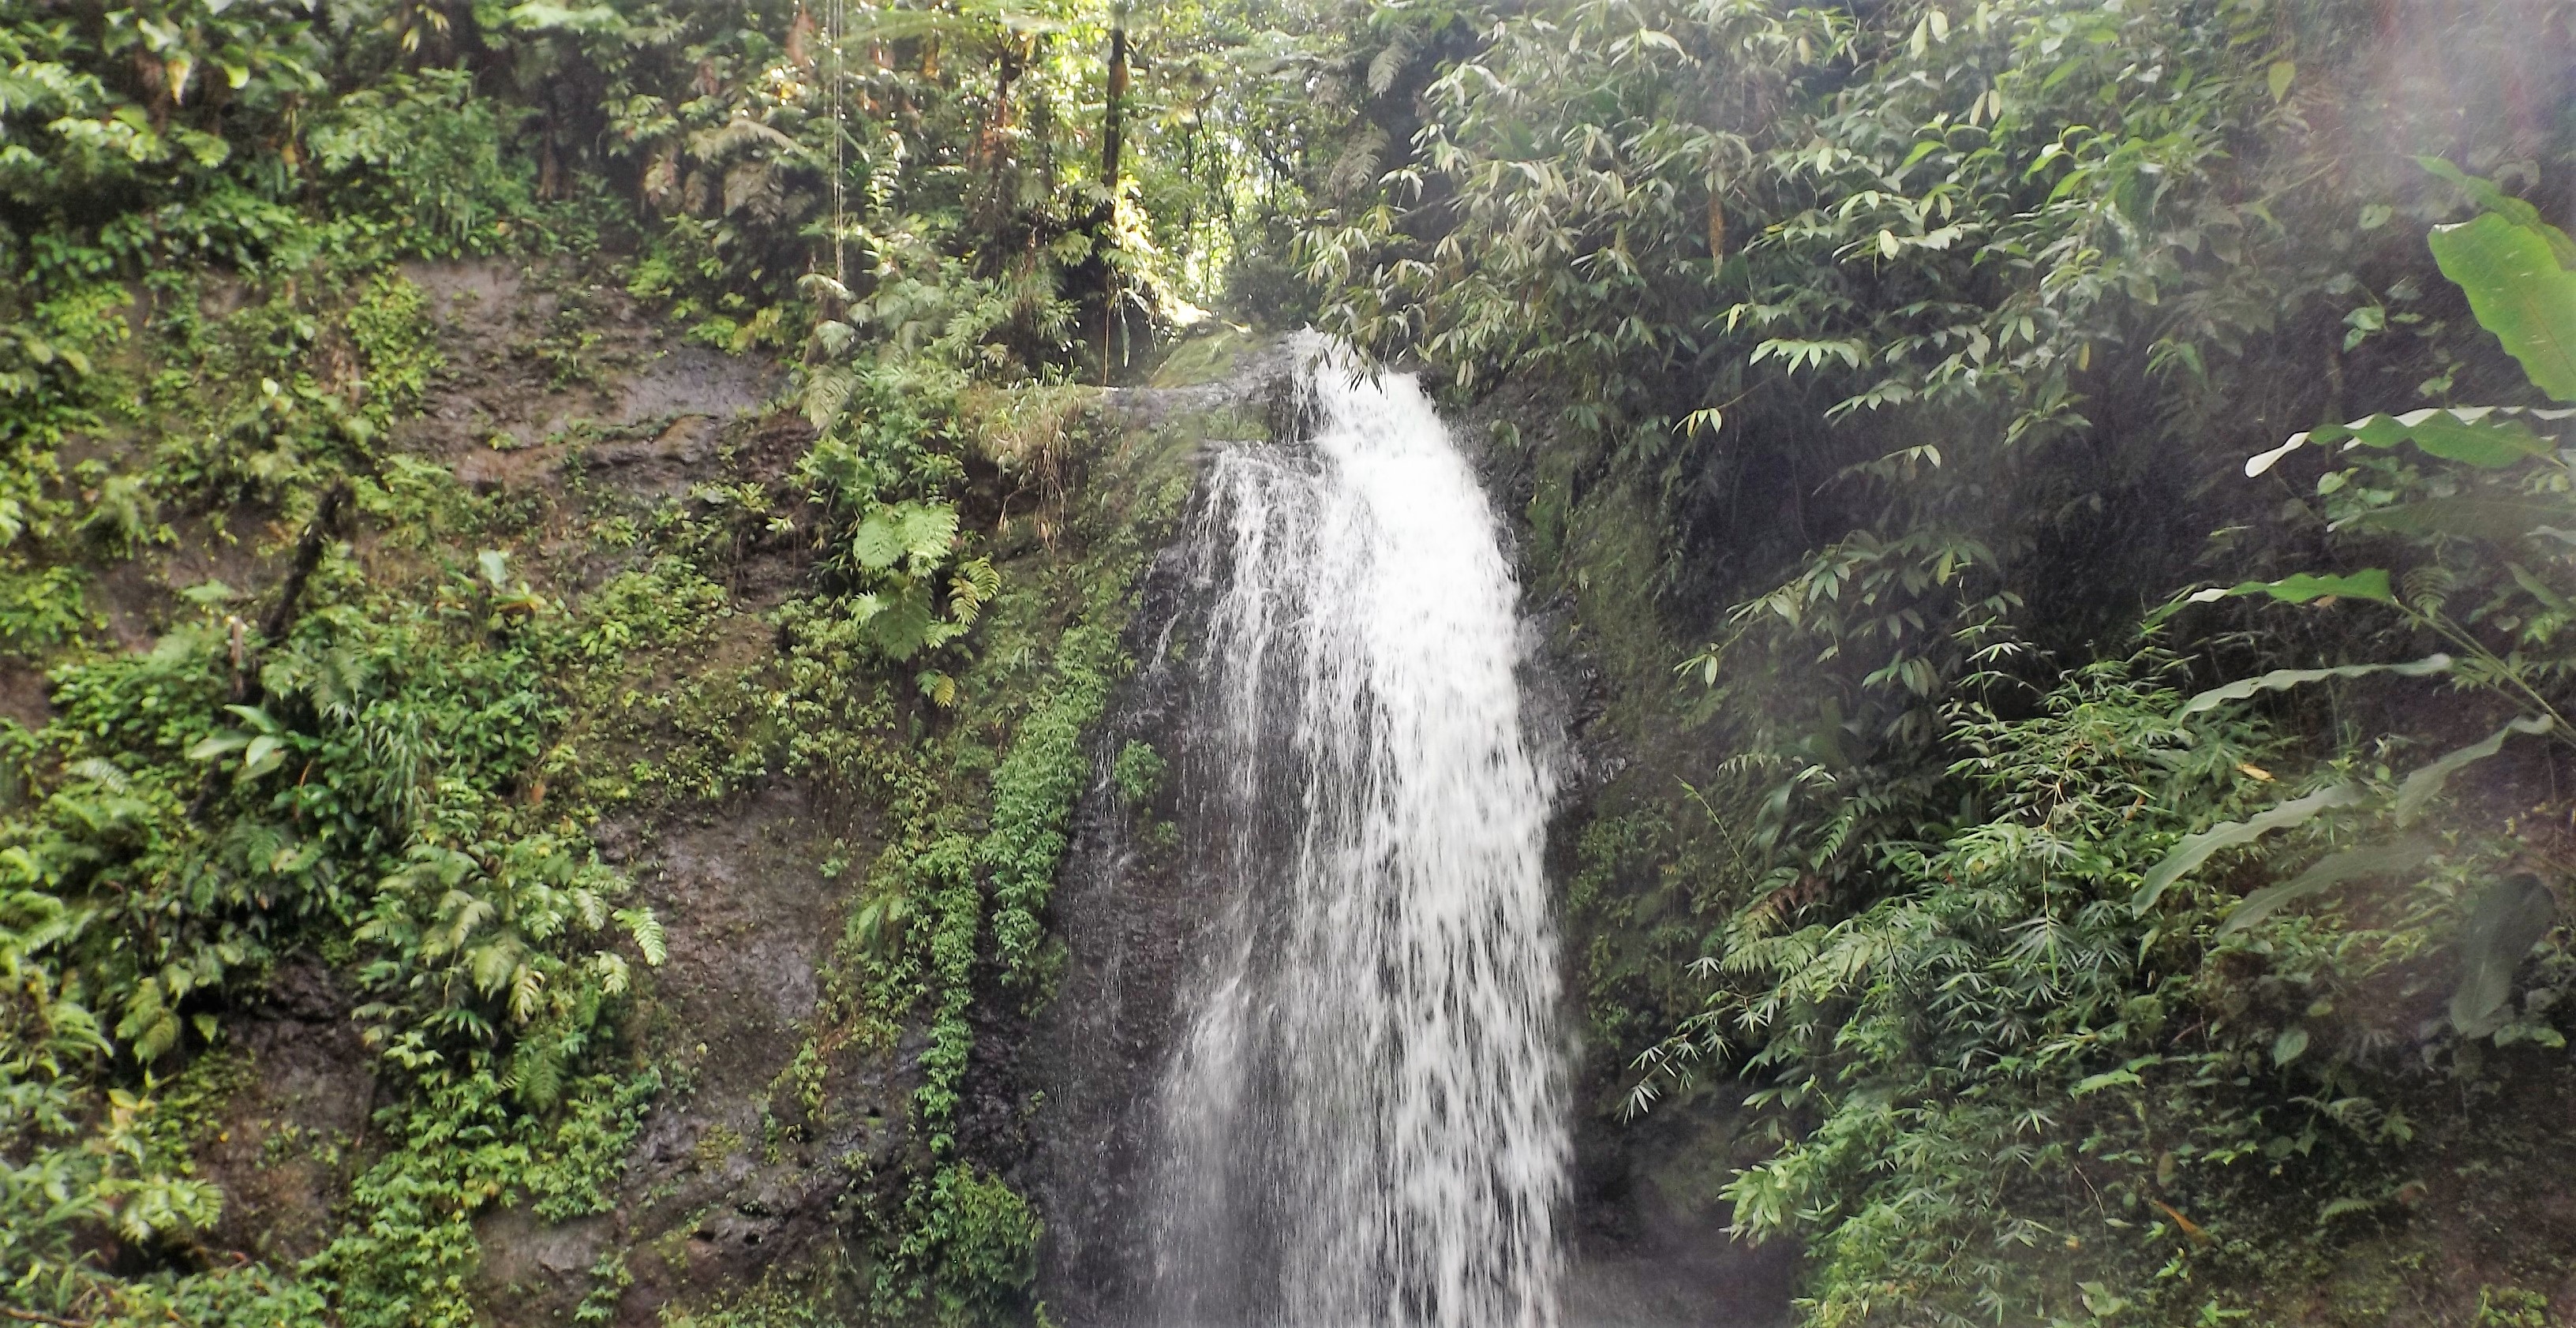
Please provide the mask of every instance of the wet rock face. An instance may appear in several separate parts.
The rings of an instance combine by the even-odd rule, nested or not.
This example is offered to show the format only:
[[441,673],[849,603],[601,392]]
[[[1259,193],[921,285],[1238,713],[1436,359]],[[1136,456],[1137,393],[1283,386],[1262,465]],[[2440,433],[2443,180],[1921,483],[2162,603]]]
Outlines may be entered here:
[[[696,1304],[753,1286],[772,1268],[801,1266],[843,1236],[850,1209],[909,1145],[904,1128],[919,1047],[841,1048],[822,1057],[810,1083],[794,1071],[821,994],[818,983],[847,904],[840,887],[821,878],[815,865],[835,851],[871,853],[873,824],[865,809],[831,804],[800,784],[777,784],[692,817],[662,824],[615,823],[599,830],[602,852],[636,877],[642,899],[665,921],[671,960],[652,974],[632,1032],[672,1082],[644,1122],[609,1214],[549,1225],[520,1210],[497,1211],[480,1224],[486,1301],[499,1324],[557,1323],[594,1283],[590,1270],[605,1251],[630,1249],[616,1323],[655,1325],[674,1304]],[[808,1095],[829,1105],[809,1112]]]
[[504,262],[407,264],[403,275],[426,293],[448,367],[421,415],[397,429],[398,443],[411,451],[459,458],[459,477],[470,483],[504,482],[534,473],[561,459],[563,445],[585,431],[622,429],[648,422],[696,419],[719,425],[760,409],[785,381],[777,366],[761,358],[729,356],[672,339],[666,325],[648,316],[621,290]]
[[[819,978],[846,911],[846,883],[823,880],[817,865],[836,853],[863,863],[877,850],[870,810],[821,800],[802,784],[776,780],[711,809],[602,824],[593,833],[603,857],[629,874],[667,929],[670,962],[643,971],[623,1036],[630,1066],[655,1065],[665,1077],[608,1213],[554,1224],[522,1208],[489,1210],[480,1220],[479,1298],[496,1326],[564,1323],[593,1287],[602,1256],[627,1251],[617,1323],[659,1324],[666,1307],[736,1293],[842,1237],[853,1193],[900,1148],[917,1047],[836,1048],[818,1069],[791,1076],[819,1000]],[[412,265],[446,362],[417,417],[398,426],[396,445],[485,492],[570,511],[641,513],[704,484],[761,485],[782,506],[802,500],[786,474],[814,438],[802,416],[770,407],[785,378],[775,363],[684,345],[615,289],[584,284],[569,272],[481,262]],[[351,994],[317,961],[282,966],[263,1001],[227,1025],[238,1056],[205,1158],[226,1196],[224,1224],[209,1243],[289,1265],[321,1248],[350,1181],[370,1161],[376,1056],[359,1041]],[[805,582],[807,549],[751,543],[729,567],[741,611],[723,623],[703,668],[749,665],[773,647],[761,613]],[[570,592],[620,571],[614,558],[575,538],[539,549],[547,579]],[[40,711],[43,694],[0,675],[0,708]],[[203,573],[257,586],[264,569],[222,567]],[[832,1106],[815,1117],[801,1105],[815,1093]]]
[[291,1265],[320,1251],[332,1227],[333,1208],[364,1153],[366,1129],[375,1098],[375,1056],[363,1045],[350,1012],[354,1003],[334,972],[311,958],[298,958],[273,974],[263,1000],[226,1023],[226,1042],[239,1060],[231,1069],[238,1086],[217,1112],[214,1139],[196,1154],[208,1177],[224,1191],[225,1209],[208,1245],[249,1255],[276,1265]]
[[[1140,1233],[1120,1227],[1115,1215],[1136,1212],[1150,1157],[1148,1100],[1182,1019],[1172,997],[1209,908],[1164,840],[1178,801],[1168,778],[1141,801],[1116,785],[1116,758],[1133,743],[1151,747],[1168,762],[1182,751],[1187,658],[1208,605],[1203,587],[1192,587],[1185,551],[1176,544],[1159,553],[1141,580],[1125,649],[1138,664],[1091,739],[1094,780],[1078,802],[1052,913],[1066,959],[1054,999],[1029,1028],[1018,1072],[1043,1103],[1029,1127],[1028,1182],[1047,1224],[1039,1287],[1054,1320],[1074,1328],[1101,1323],[1106,1306],[1136,1303]],[[1175,353],[1185,368],[1148,387],[1116,390],[1108,403],[1133,430],[1172,430],[1196,441],[1279,436],[1292,431],[1293,363],[1277,341]]]
[[1122,797],[1110,774],[1117,754],[1131,743],[1145,743],[1168,755],[1179,750],[1185,689],[1171,643],[1190,639],[1207,605],[1192,594],[1178,549],[1167,549],[1147,574],[1129,650],[1141,663],[1094,740],[1095,780],[1077,805],[1071,845],[1057,886],[1057,927],[1068,957],[1056,999],[1039,1022],[1031,1041],[1029,1072],[1049,1096],[1036,1128],[1032,1169],[1038,1202],[1049,1221],[1040,1286],[1059,1321],[1076,1328],[1101,1322],[1102,1307],[1138,1301],[1142,1233],[1119,1226],[1117,1215],[1139,1211],[1150,1163],[1152,1090],[1183,1018],[1173,1005],[1194,939],[1210,913],[1179,868],[1179,858],[1152,841],[1152,827],[1167,824],[1177,802],[1168,786],[1140,805]]
[[[659,1102],[638,1138],[612,1218],[623,1241],[647,1251],[629,1265],[637,1280],[620,1305],[628,1321],[650,1322],[657,1307],[683,1292],[750,1280],[776,1260],[795,1257],[829,1233],[831,1212],[846,1183],[831,1159],[868,1145],[863,1130],[846,1129],[770,1147],[766,1134],[781,1075],[795,1058],[818,999],[817,978],[840,920],[841,893],[816,872],[832,838],[855,828],[800,786],[766,788],[708,816],[656,827],[619,827],[609,842],[627,853],[646,900],[666,922],[671,960],[654,975],[646,1039],[683,1070],[685,1084]],[[860,1085],[834,1082],[833,1092],[865,1096]]]

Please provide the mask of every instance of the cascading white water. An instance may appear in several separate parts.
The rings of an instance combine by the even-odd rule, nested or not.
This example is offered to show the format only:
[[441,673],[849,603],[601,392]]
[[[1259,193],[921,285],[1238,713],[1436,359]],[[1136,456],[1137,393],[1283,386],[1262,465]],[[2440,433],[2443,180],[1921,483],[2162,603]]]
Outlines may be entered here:
[[1317,430],[1305,446],[1237,446],[1213,459],[1197,554],[1212,606],[1196,660],[1185,853],[1192,882],[1220,912],[1196,985],[1183,988],[1187,1024],[1161,1082],[1149,1231],[1153,1322],[1172,1328],[1546,1328],[1554,1324],[1567,1160],[1556,944],[1541,863],[1549,783],[1525,733],[1518,685],[1516,591],[1489,505],[1430,404],[1408,375],[1360,381],[1321,339],[1306,338],[1301,386]]

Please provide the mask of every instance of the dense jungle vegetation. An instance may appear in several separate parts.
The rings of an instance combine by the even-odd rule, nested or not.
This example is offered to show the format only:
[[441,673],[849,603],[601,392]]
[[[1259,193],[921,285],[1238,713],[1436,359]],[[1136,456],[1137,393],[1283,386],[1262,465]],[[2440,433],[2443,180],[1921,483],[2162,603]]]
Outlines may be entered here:
[[[1493,475],[1558,663],[1595,679],[1580,742],[1593,771],[1560,826],[1591,1119],[1662,1149],[1667,1178],[1751,1240],[1797,1244],[1802,1323],[2538,1325],[2575,1317],[2569,895],[2576,886],[2576,452],[2576,30],[2548,0],[1527,0],[1511,3],[521,0],[0,0],[0,1299],[6,1320],[38,1324],[1046,1323],[995,1057],[1051,985],[1048,899],[1142,567],[1187,498],[1186,450],[1124,442],[1092,403],[1182,342],[1311,322],[1437,382]],[[838,931],[743,1157],[830,1177],[829,1231],[740,1285],[688,1281],[698,1214],[600,1239],[653,1121],[725,1077],[724,1031],[681,1026],[681,970],[740,961],[671,927],[622,843],[793,779],[859,827],[816,844]],[[519,271],[551,310],[506,352],[552,389],[608,380],[618,309],[713,360],[779,367],[710,474],[661,492],[601,483],[589,461],[661,436],[667,417],[421,441],[464,364],[441,271]],[[232,1142],[263,1071],[247,1030],[313,986],[369,1085],[351,1131]],[[484,1267],[504,1216],[588,1236],[570,1299],[531,1297]],[[302,1166],[325,1179],[303,1227],[235,1192],[250,1173]],[[485,483],[528,456],[552,479]]]

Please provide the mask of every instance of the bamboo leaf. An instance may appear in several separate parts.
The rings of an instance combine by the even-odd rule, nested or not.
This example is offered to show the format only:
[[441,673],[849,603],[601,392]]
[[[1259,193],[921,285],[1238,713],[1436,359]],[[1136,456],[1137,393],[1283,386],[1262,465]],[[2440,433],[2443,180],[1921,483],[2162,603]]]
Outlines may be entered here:
[[2443,535],[2500,541],[2522,538],[2537,533],[2542,526],[2576,523],[2576,507],[2528,500],[2476,498],[2438,498],[2394,505],[2347,518],[2334,526],[2334,530],[2419,535]]
[[2268,832],[2301,824],[2328,810],[2364,802],[2366,795],[2359,786],[2345,782],[2281,804],[2244,821],[2225,823],[2180,840],[2173,851],[2148,873],[2130,904],[2139,913],[2152,909],[2170,885],[2218,851],[2250,844]]
[[2553,926],[2557,910],[2557,898],[2539,878],[2529,873],[2519,873],[2489,887],[2476,901],[2460,935],[2461,976],[2448,1005],[2452,1024],[2464,1037],[2484,1037],[2500,1026],[2511,995],[2512,979],[2522,960]]
[[2228,702],[2247,699],[2260,691],[2279,691],[2308,683],[2337,678],[2355,678],[2383,672],[2406,677],[2422,677],[2450,670],[2454,661],[2446,654],[2438,653],[2423,659],[2404,663],[2347,665],[2315,669],[2280,669],[2202,692],[2189,699],[2176,713],[2178,718],[2210,710]]
[[2137,1074],[2127,1069],[2119,1069],[2089,1076],[2076,1083],[2070,1091],[2071,1096],[2079,1098],[2113,1087],[2139,1086],[2143,1082]]
[[2358,848],[2328,855],[2292,879],[2250,893],[2231,909],[2216,933],[2223,937],[2253,926],[2289,904],[2323,892],[2355,878],[2410,870],[2431,856],[2440,847],[2428,839],[2412,838],[2391,843]]
[[2468,765],[2496,754],[2508,738],[2518,733],[2535,735],[2547,732],[2554,726],[2549,718],[2516,718],[2485,739],[2447,754],[2409,774],[2399,787],[2393,806],[2395,820],[2401,827],[2411,824],[2454,773]]
[[2260,594],[2288,603],[2301,604],[2328,597],[2361,598],[2383,603],[2394,603],[2389,574],[2383,569],[2368,569],[2350,574],[2325,574],[2300,573],[2271,582],[2247,581],[2232,587],[2203,590],[2189,597],[2190,602],[2209,602],[2224,598]]

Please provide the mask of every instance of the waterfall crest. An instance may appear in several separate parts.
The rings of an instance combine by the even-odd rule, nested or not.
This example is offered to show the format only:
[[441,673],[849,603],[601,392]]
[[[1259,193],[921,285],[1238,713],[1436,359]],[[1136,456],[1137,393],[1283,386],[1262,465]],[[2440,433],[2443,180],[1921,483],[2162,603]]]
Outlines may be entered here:
[[1409,375],[1360,381],[1327,342],[1307,337],[1299,386],[1314,432],[1306,444],[1232,446],[1213,458],[1190,552],[1209,616],[1192,665],[1181,819],[1186,878],[1215,916],[1181,996],[1184,1024],[1159,1083],[1144,1236],[1151,1262],[1145,1320],[1169,1328],[1552,1328],[1568,1157],[1555,938],[1541,861],[1550,783],[1525,733],[1517,678],[1516,590],[1488,501],[1431,406]]

